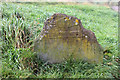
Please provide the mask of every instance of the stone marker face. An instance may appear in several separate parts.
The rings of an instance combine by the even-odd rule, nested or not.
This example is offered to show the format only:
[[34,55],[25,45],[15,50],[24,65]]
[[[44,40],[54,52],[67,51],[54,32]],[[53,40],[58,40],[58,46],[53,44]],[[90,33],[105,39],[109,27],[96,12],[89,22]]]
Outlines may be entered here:
[[81,22],[80,19],[76,18],[77,17],[69,16],[64,14],[58,13],[56,13],[44,22],[44,26],[43,29],[40,34],[36,39],[34,42],[34,50],[38,55],[39,58],[50,63],[59,63],[67,60],[71,58],[73,58],[75,60],[82,60],[80,59],[87,60],[88,62],[97,63],[101,63],[103,58],[103,50],[99,43],[98,43],[94,33],[89,30],[88,30],[83,27]]

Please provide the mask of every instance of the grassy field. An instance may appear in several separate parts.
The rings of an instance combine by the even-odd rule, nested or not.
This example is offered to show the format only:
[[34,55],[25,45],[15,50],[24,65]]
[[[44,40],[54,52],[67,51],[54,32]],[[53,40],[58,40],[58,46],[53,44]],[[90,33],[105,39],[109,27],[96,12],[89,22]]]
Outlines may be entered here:
[[[1,9],[2,13],[2,18],[0,26],[1,26],[1,39],[0,43],[1,47],[1,56],[2,65],[0,68],[1,73],[1,78],[117,78],[119,77],[118,72],[118,63],[119,59],[118,52],[118,13],[110,9],[103,6],[94,5],[90,5],[74,4],[69,5],[65,3],[14,3],[2,3]],[[32,42],[39,33],[44,25],[44,21],[52,15],[55,13],[63,13],[68,15],[75,16],[80,19],[81,19],[82,23],[85,28],[90,30],[94,32],[96,36],[98,41],[104,49],[105,51],[103,61],[105,61],[101,64],[91,64],[81,60],[81,61],[77,62],[72,60],[67,61],[60,64],[47,64],[44,62],[40,60],[38,60],[36,55],[32,50]]]

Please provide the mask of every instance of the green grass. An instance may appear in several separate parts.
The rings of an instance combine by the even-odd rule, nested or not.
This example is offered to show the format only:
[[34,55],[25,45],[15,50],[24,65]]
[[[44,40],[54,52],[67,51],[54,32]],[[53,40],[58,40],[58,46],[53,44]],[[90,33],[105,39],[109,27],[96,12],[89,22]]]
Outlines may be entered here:
[[[118,52],[118,23],[118,13],[110,9],[103,6],[91,5],[84,5],[80,4],[74,5],[76,4],[70,5],[65,4],[67,3],[58,3],[60,4],[54,3],[2,3],[1,12],[2,10],[2,17],[1,32],[2,34],[0,43],[2,52],[1,54],[2,56],[1,60],[2,62],[2,67],[0,67],[0,71],[2,72],[1,77],[2,78],[54,78],[118,78],[118,65],[117,61],[119,57]],[[60,64],[47,64],[44,62],[40,60],[38,60],[36,54],[31,50],[32,42],[30,45],[30,42],[34,40],[35,37],[39,34],[41,30],[44,25],[44,21],[52,15],[55,13],[63,13],[68,15],[75,16],[80,19],[81,19],[82,23],[85,28],[90,30],[94,32],[96,36],[98,41],[104,49],[104,50],[108,51],[104,55],[103,62],[104,60],[103,64],[91,64],[81,60],[82,61],[76,62],[78,61],[69,60]],[[30,40],[26,42],[23,42],[26,45],[22,45],[22,42],[20,43],[20,40],[24,38]],[[16,12],[20,14],[23,17],[19,19],[15,17],[14,18]],[[19,38],[18,36],[23,36],[23,38]],[[22,47],[17,45],[19,43],[20,45],[21,43]],[[13,36],[13,32],[17,33]],[[30,33],[32,33],[32,36],[30,36]],[[26,38],[24,37],[29,37],[30,38]],[[25,32],[27,33],[22,33]]]

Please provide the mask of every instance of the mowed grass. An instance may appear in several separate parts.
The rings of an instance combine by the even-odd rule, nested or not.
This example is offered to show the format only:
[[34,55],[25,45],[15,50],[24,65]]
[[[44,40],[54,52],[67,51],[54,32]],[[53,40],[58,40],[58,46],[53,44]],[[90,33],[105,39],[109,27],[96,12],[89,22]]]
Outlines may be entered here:
[[[33,78],[117,78],[119,77],[118,72],[118,62],[119,58],[118,53],[118,13],[110,9],[103,6],[93,5],[72,4],[68,5],[67,3],[2,3],[1,12],[2,10],[2,23],[0,26],[2,26],[1,31],[1,43],[0,43],[2,50],[1,49],[2,53],[1,52],[2,57],[1,59],[2,63],[2,67],[0,67],[2,71],[1,77],[4,78]],[[21,35],[18,29],[23,33],[26,29],[29,33],[29,29],[31,31],[32,35],[29,40],[33,41],[34,40],[36,36],[38,36],[44,25],[44,21],[52,15],[55,13],[63,13],[69,15],[74,16],[80,19],[84,27],[94,32],[96,36],[98,41],[104,49],[105,51],[103,61],[105,61],[101,64],[91,64],[87,62],[80,60],[82,61],[77,61],[69,60],[65,62],[58,64],[46,64],[46,63],[42,61],[37,59],[37,57],[30,47],[23,46],[19,48],[19,46],[15,44],[19,42],[16,41],[20,39],[19,38],[15,39],[13,39],[17,37],[10,38],[12,34],[12,30],[8,28],[12,27],[17,34],[18,32],[18,36]],[[12,16],[16,14],[14,13],[19,13],[22,18],[18,19]],[[11,40],[8,43],[7,40]],[[6,34],[4,34],[4,33],[6,30]],[[25,36],[30,36],[26,34]],[[3,31],[3,27],[4,29],[5,31]]]

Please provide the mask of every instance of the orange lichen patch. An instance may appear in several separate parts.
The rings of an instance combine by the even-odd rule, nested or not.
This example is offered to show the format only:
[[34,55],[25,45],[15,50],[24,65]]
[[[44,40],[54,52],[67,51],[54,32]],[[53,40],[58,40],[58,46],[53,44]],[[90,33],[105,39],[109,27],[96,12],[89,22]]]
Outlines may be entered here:
[[67,17],[65,17],[65,20],[69,20],[69,18]]
[[77,18],[75,21],[75,25],[78,25],[79,21]]
[[79,23],[79,20],[77,19],[74,21],[77,23]]

